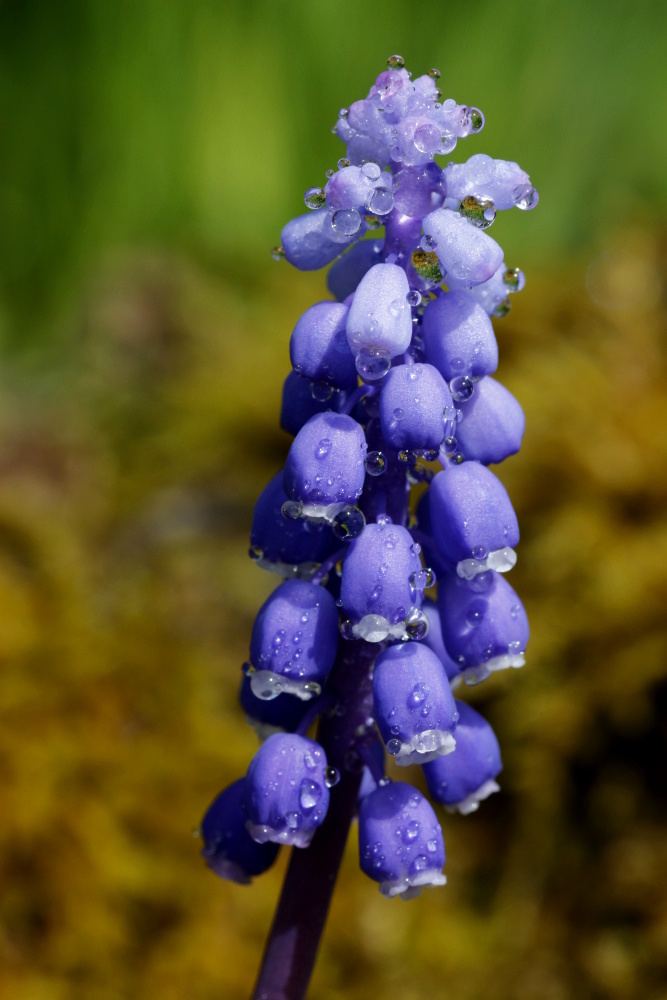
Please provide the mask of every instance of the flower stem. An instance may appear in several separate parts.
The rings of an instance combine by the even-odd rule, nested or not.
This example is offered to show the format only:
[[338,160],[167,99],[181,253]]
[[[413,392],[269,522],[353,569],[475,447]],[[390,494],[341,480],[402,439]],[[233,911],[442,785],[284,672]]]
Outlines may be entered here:
[[303,1000],[307,991],[351,823],[355,815],[363,765],[356,746],[376,739],[373,729],[367,723],[372,704],[371,669],[377,650],[370,644],[360,641],[346,641],[340,645],[339,655],[329,678],[326,692],[335,698],[335,710],[321,717],[317,740],[325,750],[328,763],[340,771],[341,781],[333,788],[327,817],[308,848],[293,850],[252,998],[256,1000]]

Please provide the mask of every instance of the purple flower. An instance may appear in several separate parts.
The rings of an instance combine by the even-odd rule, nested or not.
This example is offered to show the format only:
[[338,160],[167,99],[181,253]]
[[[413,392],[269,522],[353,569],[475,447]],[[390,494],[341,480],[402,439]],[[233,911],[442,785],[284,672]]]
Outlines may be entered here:
[[480,802],[500,789],[495,780],[502,769],[499,744],[491,726],[479,713],[463,702],[456,701],[459,715],[456,731],[456,751],[446,757],[439,757],[424,765],[424,772],[431,796],[437,801],[443,803],[450,812],[457,811],[464,815],[476,810]]
[[246,816],[241,805],[244,788],[244,779],[240,779],[219,794],[208,809],[201,823],[200,831],[204,844],[202,855],[209,868],[222,878],[243,884],[250,883],[252,876],[260,875],[271,867],[275,860],[279,849],[277,844],[265,843],[261,844],[252,839],[246,828]]

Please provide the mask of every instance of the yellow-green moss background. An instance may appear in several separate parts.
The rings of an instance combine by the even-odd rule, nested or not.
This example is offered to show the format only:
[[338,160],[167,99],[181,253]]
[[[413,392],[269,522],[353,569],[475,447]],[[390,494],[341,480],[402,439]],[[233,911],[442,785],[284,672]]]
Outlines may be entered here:
[[301,195],[341,154],[329,129],[339,107],[362,95],[391,52],[400,51],[415,73],[439,65],[446,94],[484,109],[487,128],[455,152],[464,158],[476,150],[520,161],[542,193],[535,213],[503,213],[492,233],[529,279],[507,318],[497,323],[502,379],[525,405],[525,447],[500,470],[518,512],[523,535],[512,583],[525,599],[532,627],[527,666],[469,692],[499,731],[504,757],[503,791],[468,819],[443,816],[449,885],[407,905],[387,902],[359,871],[351,842],[311,990],[312,999],[663,1000],[667,997],[667,636],[667,429],[665,313],[666,92],[664,76],[665,6],[650,2],[431,3],[180,0],[3,1],[0,10],[0,992],[1,1000],[241,1000],[251,987],[286,860],[248,889],[220,882],[203,867],[192,831],[213,794],[244,770],[256,744],[234,701],[254,612],[274,583],[245,557],[253,499],[284,458],[289,440],[276,426],[289,334],[301,311],[324,294],[323,275],[299,275],[267,255],[285,220],[301,210]]

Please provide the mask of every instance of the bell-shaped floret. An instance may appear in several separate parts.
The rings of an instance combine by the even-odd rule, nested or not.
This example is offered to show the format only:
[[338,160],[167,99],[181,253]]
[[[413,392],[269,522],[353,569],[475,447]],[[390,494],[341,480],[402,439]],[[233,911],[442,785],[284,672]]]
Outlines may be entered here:
[[405,271],[396,264],[380,263],[373,266],[362,278],[356,290],[347,319],[347,337],[351,351],[357,358],[361,352],[380,351],[390,358],[404,353],[410,344],[412,333],[412,318],[410,306],[407,300],[410,289]]
[[466,459],[478,461],[483,464],[498,463],[519,450],[525,426],[525,420],[522,408],[514,396],[499,382],[489,376],[477,382],[471,399],[459,404],[463,416],[456,428],[457,445]]
[[247,819],[247,829],[253,839],[259,843],[271,842],[307,848],[315,831],[325,819],[329,803],[329,787],[338,778],[331,776],[324,751],[318,743],[297,734],[275,733],[264,742],[251,761],[243,788],[242,803]]
[[482,307],[489,316],[502,317],[508,313],[511,305],[508,295],[522,290],[525,285],[525,275],[519,268],[507,267],[504,260],[493,276],[487,281],[470,289],[468,294]]
[[339,544],[336,538],[327,526],[314,524],[300,519],[294,520],[283,517],[282,506],[288,499],[283,489],[283,471],[272,478],[260,495],[254,507],[250,539],[250,555],[261,567],[277,573],[282,576],[308,579],[320,563],[333,553]]
[[354,357],[351,352],[346,338],[346,323],[349,310],[347,306],[329,301],[323,301],[310,307],[298,320],[290,339],[290,358],[294,371],[305,378],[341,389],[351,389],[357,385],[357,374]]
[[380,262],[384,243],[382,239],[373,240],[367,239],[353,244],[340,259],[334,262],[327,275],[327,287],[340,303],[354,292],[362,278],[375,264]]
[[399,450],[438,450],[444,435],[443,414],[445,407],[452,407],[452,398],[449,388],[436,368],[429,364],[416,363],[411,365],[400,365],[391,369],[383,381],[380,398],[380,418],[383,436],[389,446]]
[[361,535],[352,542],[343,564],[340,597],[343,612],[348,620],[344,627],[344,634],[352,638],[362,638],[370,642],[381,642],[388,638],[406,639],[414,634],[416,638],[427,629],[419,611],[424,587],[429,583],[427,572],[422,569],[416,547],[407,529],[383,520],[375,524],[367,524]]
[[525,650],[529,636],[528,621],[522,602],[508,582],[496,572],[488,571],[468,582],[452,574],[439,581],[438,603],[443,637],[447,650],[460,667],[463,679],[469,684],[476,684],[488,677],[492,672],[511,667],[521,667],[525,662]]
[[281,694],[270,700],[259,698],[254,694],[252,688],[251,675],[245,675],[242,680],[239,696],[239,702],[245,713],[246,721],[252,726],[261,742],[277,731],[295,731],[310,708],[307,702],[303,701],[288,694]]
[[305,701],[318,694],[332,667],[336,654],[338,638],[338,615],[335,601],[331,594],[321,586],[301,580],[286,580],[269,597],[260,609],[254,623],[250,646],[250,664],[249,673],[253,692],[257,697],[269,700],[283,693],[293,694]]
[[434,540],[441,555],[459,575],[468,579],[489,569],[505,572],[512,568],[517,559],[513,549],[519,540],[519,530],[516,515],[504,486],[490,470],[478,462],[469,461],[459,465],[452,465],[434,477],[429,489],[431,523]]
[[328,411],[339,411],[345,405],[348,394],[342,391],[336,392],[331,389],[321,393],[313,382],[291,371],[286,378],[283,387],[280,421],[281,428],[289,434],[296,436],[301,429],[314,415]]
[[514,162],[496,159],[484,154],[475,154],[462,164],[449,164],[443,171],[445,177],[447,196],[461,201],[469,195],[481,201],[490,200],[499,211],[516,207],[527,209],[536,207],[539,197],[537,191],[531,186],[529,176]]
[[480,802],[499,789],[496,779],[502,768],[499,744],[492,727],[479,713],[465,703],[456,701],[459,717],[456,732],[456,751],[446,758],[440,758],[424,765],[424,772],[431,796],[437,801],[443,803],[450,812],[457,811],[465,815],[477,810]]
[[449,288],[468,288],[486,281],[496,272],[503,259],[503,252],[500,246],[489,236],[479,228],[469,223],[463,216],[449,209],[440,208],[425,217],[423,221],[423,232],[435,241],[434,249],[439,260]]
[[482,307],[465,291],[453,291],[441,294],[429,305],[424,314],[421,327],[426,360],[437,369],[448,382],[455,378],[464,377],[480,378],[495,371],[498,364],[498,348],[491,321]]
[[421,642],[389,646],[376,660],[373,676],[373,713],[388,752],[395,757],[397,764],[404,765],[425,763],[454,750],[458,714],[444,667],[436,655]]
[[441,873],[446,859],[442,830],[432,807],[426,798],[414,786],[401,782],[390,782],[379,786],[361,802],[359,813],[359,846],[360,866],[363,872],[379,884],[381,893],[388,899],[399,895],[405,900],[420,895],[424,886],[439,886],[445,884],[447,878]]
[[426,597],[422,605],[422,610],[428,621],[428,631],[422,641],[423,645],[429,648],[438,658],[444,668],[452,691],[460,681],[460,667],[450,656],[445,646],[442,634],[442,629],[438,607],[436,601]]
[[260,875],[271,867],[278,855],[278,844],[261,844],[252,839],[246,828],[246,816],[240,803],[245,779],[240,779],[221,792],[208,809],[201,823],[200,832],[204,842],[202,856],[209,868],[222,878],[243,884],[249,884],[253,876]]
[[283,488],[290,499],[302,505],[303,516],[328,520],[327,508],[334,505],[354,504],[362,493],[365,476],[365,461],[367,446],[363,428],[350,416],[328,412],[312,417],[299,431],[289,451],[284,471]]
[[339,219],[338,229],[334,228],[332,217],[325,207],[294,218],[286,224],[281,233],[281,241],[285,257],[289,263],[301,270],[317,270],[332,262],[343,250],[345,245],[360,237],[365,229],[365,224],[360,216],[356,213],[356,220],[346,218],[347,229],[343,228],[343,218]]

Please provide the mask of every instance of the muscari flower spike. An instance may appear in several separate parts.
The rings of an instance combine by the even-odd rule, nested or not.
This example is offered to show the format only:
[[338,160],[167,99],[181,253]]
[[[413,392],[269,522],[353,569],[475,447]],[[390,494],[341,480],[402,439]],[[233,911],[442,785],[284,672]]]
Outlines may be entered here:
[[[480,133],[485,117],[477,108],[442,97],[436,69],[414,80],[399,56],[392,56],[365,97],[340,110],[334,130],[346,149],[324,185],[309,188],[303,196],[307,210],[285,226],[273,256],[308,272],[331,264],[326,283],[333,299],[317,302],[296,319],[289,346],[292,369],[285,382],[280,426],[294,437],[285,463],[257,500],[251,532],[251,557],[283,580],[258,612],[239,699],[263,741],[244,778],[218,797],[202,824],[207,862],[223,877],[244,880],[268,867],[280,842],[317,854],[307,879],[286,884],[285,893],[313,892],[336,876],[317,832],[323,824],[350,824],[358,798],[360,865],[387,897],[411,898],[426,886],[443,885],[445,853],[441,826],[429,801],[408,782],[393,781],[385,775],[385,761],[422,765],[432,799],[459,813],[470,813],[494,790],[501,765],[497,739],[487,721],[451,693],[460,680],[476,684],[502,668],[522,666],[529,628],[522,603],[503,576],[515,564],[518,522],[505,488],[489,467],[519,450],[524,427],[523,411],[509,391],[492,377],[499,363],[493,322],[510,310],[510,296],[524,287],[524,273],[509,263],[489,230],[506,210],[535,208],[539,196],[519,164],[477,153],[457,163],[450,161],[458,142]],[[425,489],[411,518],[409,497],[416,483]],[[424,597],[438,574],[437,600]],[[305,735],[319,716],[317,743]]]

